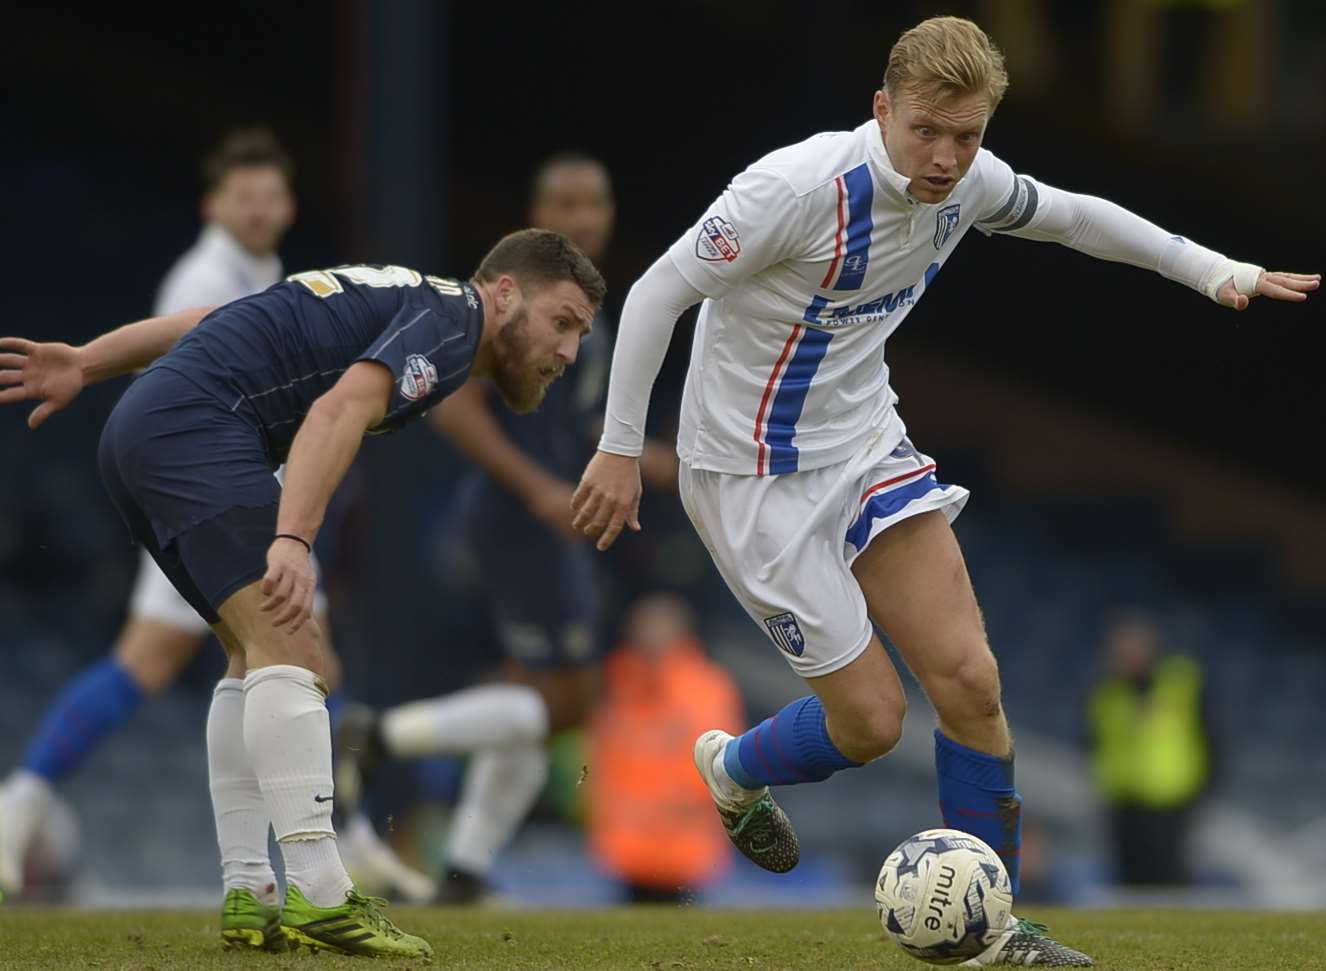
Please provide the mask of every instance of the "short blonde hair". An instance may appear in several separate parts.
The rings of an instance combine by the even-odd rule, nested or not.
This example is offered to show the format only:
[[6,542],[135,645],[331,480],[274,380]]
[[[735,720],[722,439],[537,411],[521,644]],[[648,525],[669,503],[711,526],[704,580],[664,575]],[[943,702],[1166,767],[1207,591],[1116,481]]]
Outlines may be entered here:
[[943,95],[981,93],[986,94],[991,112],[999,104],[1009,84],[1003,55],[981,28],[970,20],[949,16],[929,18],[903,33],[891,50],[883,81],[884,88],[892,96],[919,91]]

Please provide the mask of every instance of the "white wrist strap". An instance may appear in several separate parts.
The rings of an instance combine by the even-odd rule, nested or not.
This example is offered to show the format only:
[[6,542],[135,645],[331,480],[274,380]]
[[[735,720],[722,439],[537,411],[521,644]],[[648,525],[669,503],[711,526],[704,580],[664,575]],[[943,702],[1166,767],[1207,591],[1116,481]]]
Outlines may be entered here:
[[1224,259],[1214,265],[1201,282],[1199,289],[1213,300],[1217,300],[1217,293],[1226,281],[1232,280],[1238,293],[1248,297],[1256,296],[1256,285],[1264,268],[1257,265]]

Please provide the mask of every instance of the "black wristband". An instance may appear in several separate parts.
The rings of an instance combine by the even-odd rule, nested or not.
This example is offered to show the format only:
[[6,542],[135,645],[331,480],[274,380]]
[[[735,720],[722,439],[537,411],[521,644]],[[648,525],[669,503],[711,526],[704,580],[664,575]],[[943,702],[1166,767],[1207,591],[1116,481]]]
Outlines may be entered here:
[[312,549],[311,544],[303,538],[295,534],[285,533],[278,533],[273,539],[288,539],[293,540],[301,544],[311,553]]

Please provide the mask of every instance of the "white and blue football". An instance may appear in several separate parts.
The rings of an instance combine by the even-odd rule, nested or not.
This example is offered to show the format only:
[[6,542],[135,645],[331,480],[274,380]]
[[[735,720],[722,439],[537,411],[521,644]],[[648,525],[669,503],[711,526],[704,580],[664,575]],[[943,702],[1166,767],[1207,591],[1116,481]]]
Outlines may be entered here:
[[876,883],[875,896],[879,917],[886,933],[908,954],[932,965],[956,964],[982,953],[1008,924],[1012,905],[1012,893],[1008,874],[998,855],[985,843],[972,835],[951,829],[934,829],[920,832],[903,841],[884,861]]

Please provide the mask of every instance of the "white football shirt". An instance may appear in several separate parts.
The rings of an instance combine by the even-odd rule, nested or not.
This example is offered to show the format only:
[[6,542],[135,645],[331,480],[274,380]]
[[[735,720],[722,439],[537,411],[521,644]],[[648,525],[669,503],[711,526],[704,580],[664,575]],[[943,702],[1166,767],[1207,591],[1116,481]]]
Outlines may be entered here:
[[215,224],[207,224],[195,244],[182,254],[169,270],[156,295],[153,314],[162,315],[203,306],[219,306],[268,288],[282,279],[282,266],[279,256],[256,257],[243,248],[225,229]]
[[886,154],[877,123],[872,119],[853,131],[822,134],[764,157],[738,176],[694,228],[673,245],[668,254],[685,281],[706,296],[699,317],[682,406],[678,452],[691,467],[738,474],[776,474],[827,466],[852,456],[874,430],[884,428],[902,438],[884,355],[886,341],[933,282],[953,249],[972,226],[1004,231],[1033,226],[1038,206],[1037,186],[984,149],[944,203],[928,204],[914,200]]

